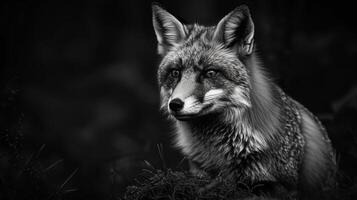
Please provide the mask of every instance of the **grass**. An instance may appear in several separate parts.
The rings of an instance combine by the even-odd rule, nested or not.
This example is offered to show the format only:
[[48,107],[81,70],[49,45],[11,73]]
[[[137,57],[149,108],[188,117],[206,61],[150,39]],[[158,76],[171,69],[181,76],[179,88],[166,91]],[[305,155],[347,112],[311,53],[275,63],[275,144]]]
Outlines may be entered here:
[[235,199],[249,197],[254,197],[254,196],[248,187],[241,186],[241,188],[236,188],[230,181],[223,181],[219,183],[214,187],[204,192],[200,192],[200,189],[210,184],[212,180],[208,177],[200,177],[192,176],[189,172],[183,171],[175,171],[168,169],[164,171],[160,170],[150,171],[152,170],[144,170],[140,179],[137,179],[137,185],[128,187],[123,199],[128,200],[160,199],[168,199],[172,200],[177,199],[218,199],[216,200],[225,199]]
[[[250,187],[241,183],[239,184],[224,180],[204,192],[200,192],[201,189],[212,183],[213,180],[209,177],[199,177],[191,175],[188,171],[174,171],[170,169],[164,170],[150,170],[144,169],[143,172],[136,181],[135,185],[127,187],[126,193],[124,195],[123,200],[135,200],[156,199],[161,200],[165,199],[172,200],[211,200],[209,199],[221,200],[258,199],[298,199],[294,194],[289,194],[275,198],[267,194],[263,194],[257,195],[254,191],[254,186]],[[312,199],[338,200],[350,200],[357,199],[357,184],[347,181],[345,177],[341,177],[339,187],[321,192],[318,197]]]

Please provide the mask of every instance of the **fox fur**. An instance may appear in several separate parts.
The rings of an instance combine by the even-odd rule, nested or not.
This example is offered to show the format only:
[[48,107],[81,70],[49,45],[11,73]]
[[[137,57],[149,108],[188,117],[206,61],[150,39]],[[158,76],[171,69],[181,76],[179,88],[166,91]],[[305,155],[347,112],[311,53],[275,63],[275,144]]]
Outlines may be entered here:
[[191,171],[198,174],[218,175],[250,184],[265,182],[279,183],[289,190],[297,190],[310,193],[316,189],[322,189],[334,176],[336,165],[334,152],[326,132],[319,120],[304,107],[287,95],[270,79],[268,74],[263,70],[255,52],[254,37],[254,25],[248,7],[244,6],[238,7],[228,14],[215,26],[204,26],[196,24],[183,24],[167,11],[157,5],[153,5],[153,24],[158,43],[158,52],[161,57],[158,73],[158,79],[161,97],[161,107],[175,123],[176,129],[176,145],[194,165]]

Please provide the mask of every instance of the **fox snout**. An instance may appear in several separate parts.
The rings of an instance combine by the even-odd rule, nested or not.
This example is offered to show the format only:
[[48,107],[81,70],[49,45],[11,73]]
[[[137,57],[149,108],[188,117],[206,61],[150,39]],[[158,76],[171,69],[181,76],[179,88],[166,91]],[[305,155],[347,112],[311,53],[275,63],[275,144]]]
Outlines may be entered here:
[[225,94],[222,89],[213,89],[203,94],[203,98],[193,92],[189,96],[184,96],[178,94],[176,89],[171,97],[168,102],[168,106],[169,113],[179,120],[186,120],[203,115],[211,110],[218,104],[218,98]]
[[184,93],[178,92],[181,90],[175,90],[169,99],[167,103],[167,108],[170,114],[179,120],[187,120],[196,117],[201,116],[213,111],[229,106],[240,108],[244,108],[251,107],[250,99],[246,97],[246,95],[243,90],[237,87],[232,91],[230,92],[223,89],[211,89],[201,94],[191,93],[187,94],[187,89],[182,87],[185,95],[181,95]]
[[197,83],[196,83],[194,74],[187,74],[181,78],[181,80],[176,86],[173,90],[168,101],[168,109],[169,113],[178,119],[181,119],[195,116],[201,112],[204,106],[202,101],[200,101],[200,94]]
[[194,95],[192,95],[185,98],[176,97],[172,98],[168,101],[168,107],[169,113],[175,117],[175,118],[181,120],[185,120],[197,116],[202,113],[201,112],[206,106],[204,102],[200,102]]

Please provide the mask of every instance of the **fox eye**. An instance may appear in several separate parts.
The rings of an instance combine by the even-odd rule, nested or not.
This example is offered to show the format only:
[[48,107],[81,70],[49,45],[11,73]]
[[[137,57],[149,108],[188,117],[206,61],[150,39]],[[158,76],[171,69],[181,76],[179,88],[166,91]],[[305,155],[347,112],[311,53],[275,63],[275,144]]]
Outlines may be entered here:
[[209,70],[205,72],[205,76],[208,78],[211,78],[216,76],[217,72],[218,71],[213,70]]
[[170,74],[171,74],[172,77],[177,78],[180,76],[180,71],[176,69],[173,69]]

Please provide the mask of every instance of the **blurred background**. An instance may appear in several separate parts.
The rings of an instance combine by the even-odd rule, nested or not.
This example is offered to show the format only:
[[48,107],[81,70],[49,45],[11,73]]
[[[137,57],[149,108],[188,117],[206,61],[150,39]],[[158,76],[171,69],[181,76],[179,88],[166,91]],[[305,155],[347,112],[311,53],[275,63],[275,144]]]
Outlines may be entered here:
[[[186,169],[186,163],[180,153],[172,147],[172,125],[159,111],[159,93],[156,81],[156,72],[159,58],[156,54],[156,40],[151,21],[151,1],[136,0],[124,1],[117,0],[57,1],[16,1],[6,0],[1,2],[0,19],[1,25],[0,86],[0,199],[118,199],[129,185],[136,184],[135,178],[140,176],[141,170],[150,166],[160,169],[166,166],[175,169]],[[353,6],[346,1],[322,2],[305,0],[247,1],[231,0],[223,1],[203,0],[181,1],[167,0],[158,2],[171,13],[189,23],[198,22],[207,25],[213,25],[237,6],[246,3],[250,8],[255,22],[257,50],[265,66],[280,86],[289,94],[319,116],[327,128],[338,154],[341,172],[349,185],[355,183],[357,161],[357,85],[355,57],[357,53],[356,27]]]

